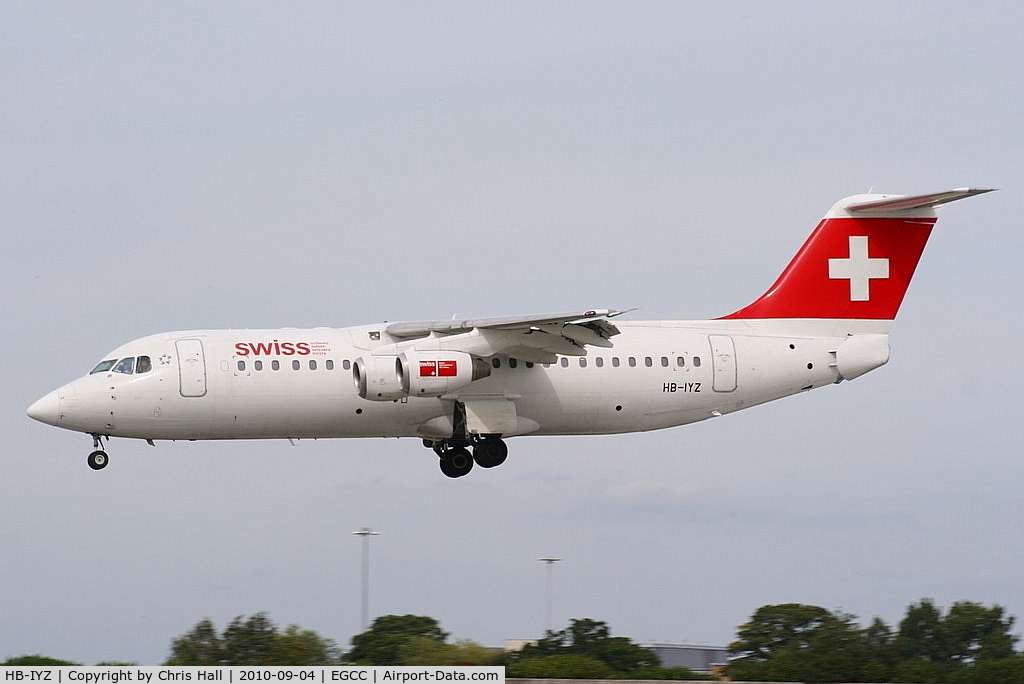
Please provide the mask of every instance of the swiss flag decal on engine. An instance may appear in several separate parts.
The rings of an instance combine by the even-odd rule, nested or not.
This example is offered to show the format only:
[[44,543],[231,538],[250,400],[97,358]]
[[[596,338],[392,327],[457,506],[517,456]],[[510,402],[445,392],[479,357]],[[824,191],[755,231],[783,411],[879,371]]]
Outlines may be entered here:
[[453,360],[429,361],[421,360],[419,363],[419,377],[457,377],[457,361]]

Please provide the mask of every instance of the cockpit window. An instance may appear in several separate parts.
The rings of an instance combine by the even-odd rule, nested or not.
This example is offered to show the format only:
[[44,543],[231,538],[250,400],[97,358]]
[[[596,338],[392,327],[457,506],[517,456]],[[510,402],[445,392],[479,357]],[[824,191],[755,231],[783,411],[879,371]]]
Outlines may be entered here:
[[140,374],[148,372],[152,369],[152,365],[151,360],[149,356],[139,356],[137,359],[136,368],[135,370],[136,374]]
[[110,360],[105,360],[99,363],[89,374],[94,374],[108,371],[117,363],[117,359],[112,359]]
[[133,372],[135,359],[134,357],[129,357],[124,359],[123,359],[113,368],[113,372],[118,373],[130,374]]

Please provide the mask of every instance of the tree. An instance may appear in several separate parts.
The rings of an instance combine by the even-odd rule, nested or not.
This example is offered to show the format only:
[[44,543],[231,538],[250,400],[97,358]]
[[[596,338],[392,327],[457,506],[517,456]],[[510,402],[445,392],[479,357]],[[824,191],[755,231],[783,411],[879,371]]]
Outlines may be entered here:
[[890,681],[897,665],[899,659],[895,644],[895,635],[891,628],[882,620],[875,617],[869,627],[864,630],[864,636],[869,655],[868,659],[862,670],[863,677],[868,681]]
[[[760,607],[739,630],[737,640],[730,649],[737,657],[729,664],[729,676],[734,679],[818,682],[861,681],[867,666],[872,660],[871,640],[885,641],[888,628],[880,621],[873,623],[871,631],[861,630],[854,616],[837,611],[833,613],[821,607],[799,604],[779,604]],[[875,665],[873,679],[886,678],[887,668]]]
[[807,647],[807,638],[811,632],[822,624],[830,613],[824,608],[802,604],[788,603],[790,604],[767,605],[760,608],[753,614],[748,622],[740,627],[737,641],[731,645],[730,650],[737,658],[757,663],[765,663],[784,649],[799,649]]
[[322,637],[315,632],[291,624],[282,634],[266,613],[260,612],[248,618],[236,617],[220,636],[211,620],[203,619],[192,630],[172,640],[170,656],[164,665],[333,665],[342,662],[341,652],[334,641]]
[[[955,603],[946,615],[928,598],[909,606],[896,634],[878,617],[864,630],[857,625],[855,616],[800,604],[769,605],[758,609],[747,624],[741,626],[731,650],[737,657],[729,664],[729,674],[733,679],[820,682],[850,681],[951,682],[963,684],[986,681],[1009,681],[1024,668],[1024,658],[1014,656],[1014,646],[1019,638],[1010,633],[1015,619],[998,606],[989,607],[966,601]],[[988,679],[977,677],[983,671]]]
[[236,617],[223,632],[222,639],[223,657],[229,664],[273,665],[277,637],[277,627],[263,611],[243,620],[242,616]]
[[824,608],[802,604],[790,603],[761,606],[751,617],[746,624],[740,626],[736,640],[729,648],[735,657],[728,668],[732,679],[763,680],[771,678],[787,680],[802,679],[805,668],[801,661],[801,654],[809,648],[809,640],[814,630],[821,626],[830,613]]
[[340,664],[343,660],[343,652],[333,640],[323,638],[313,630],[302,630],[298,625],[289,625],[284,632],[277,636],[274,651],[274,664],[295,666],[310,665]]
[[607,623],[590,619],[574,619],[567,628],[558,632],[550,632],[535,645],[527,645],[520,653],[518,659],[523,660],[561,655],[578,655],[605,663],[612,671],[624,673],[633,672],[642,668],[660,665],[657,657],[652,651],[632,643],[627,637],[610,637],[610,629]]
[[222,643],[210,618],[205,618],[195,625],[193,629],[173,640],[171,646],[171,654],[165,665],[222,665],[225,661]]
[[961,601],[953,604],[942,622],[942,629],[949,655],[953,662],[959,664],[998,660],[1008,658],[1014,655],[1014,645],[1018,638],[1010,633],[1015,620],[1012,616],[1004,618],[1004,608],[996,605],[988,608],[978,603]]
[[412,637],[401,647],[399,658],[401,665],[412,666],[480,665],[499,664],[503,654],[470,640],[461,640],[452,644],[443,643],[432,638]]
[[25,655],[17,657],[13,657],[0,664],[0,666],[71,666],[80,665],[80,663],[51,658],[37,654],[32,655]]
[[924,598],[918,603],[909,606],[894,642],[901,660],[895,671],[895,676],[905,682],[931,682],[949,679],[953,677],[967,681],[982,670],[981,664],[1008,661],[993,670],[1006,671],[1019,666],[1013,661],[1015,643],[1019,640],[1011,632],[1016,618],[1007,615],[1001,606],[986,607],[979,603],[964,601],[954,603],[945,615],[930,599]]
[[608,679],[612,673],[611,668],[605,663],[595,658],[573,653],[563,653],[552,655],[526,658],[506,666],[506,677],[534,679]]
[[904,619],[900,622],[896,643],[901,660],[922,660],[942,664],[948,661],[948,649],[943,632],[941,610],[936,607],[931,599],[924,598],[919,603],[908,606]]
[[434,641],[443,645],[449,635],[442,630],[437,620],[426,616],[406,615],[402,616],[388,615],[376,618],[370,628],[352,638],[353,648],[344,655],[346,662],[373,665],[392,665],[401,664],[402,650],[412,639],[417,637]]

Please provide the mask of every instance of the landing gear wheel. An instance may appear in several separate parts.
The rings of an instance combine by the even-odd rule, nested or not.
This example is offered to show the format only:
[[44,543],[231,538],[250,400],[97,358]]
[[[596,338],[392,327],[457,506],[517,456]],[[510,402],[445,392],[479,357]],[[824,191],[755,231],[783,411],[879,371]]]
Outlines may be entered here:
[[443,474],[450,478],[456,478],[464,476],[470,472],[474,464],[474,460],[467,449],[460,447],[445,450],[440,456],[440,467]]
[[502,464],[506,460],[508,453],[508,448],[505,442],[499,438],[487,438],[475,445],[473,452],[473,458],[477,465],[484,468],[492,468]]
[[100,470],[107,466],[109,461],[108,456],[105,451],[100,450],[91,452],[87,459],[87,462],[90,468],[94,470]]

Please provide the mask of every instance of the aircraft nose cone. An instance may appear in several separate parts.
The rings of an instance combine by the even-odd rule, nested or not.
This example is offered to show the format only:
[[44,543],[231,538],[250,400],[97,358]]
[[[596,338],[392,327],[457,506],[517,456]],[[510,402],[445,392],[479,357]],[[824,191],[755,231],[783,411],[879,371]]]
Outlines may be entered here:
[[49,393],[32,404],[27,410],[27,415],[36,420],[51,425],[56,425],[59,419],[60,403],[58,393],[56,390]]

